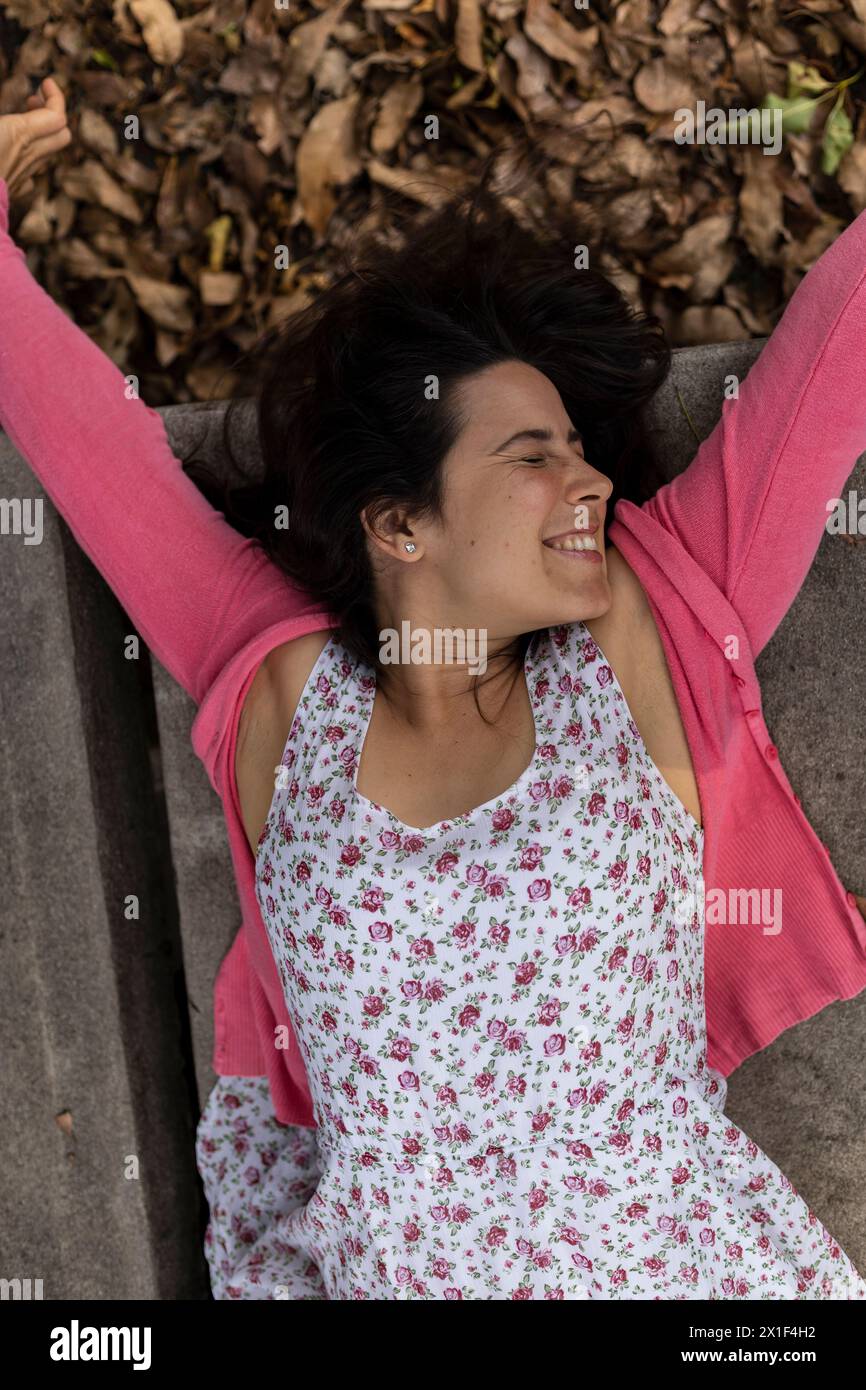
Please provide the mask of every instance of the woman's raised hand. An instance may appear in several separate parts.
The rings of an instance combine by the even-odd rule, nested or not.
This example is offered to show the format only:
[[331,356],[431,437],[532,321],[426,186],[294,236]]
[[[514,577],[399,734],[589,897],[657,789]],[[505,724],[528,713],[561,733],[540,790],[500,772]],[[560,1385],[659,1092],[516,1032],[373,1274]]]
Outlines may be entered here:
[[39,91],[27,98],[27,112],[0,115],[0,178],[4,179],[11,195],[28,192],[32,186],[32,176],[44,169],[54,154],[66,146],[72,138],[67,121],[65,96],[55,80],[49,76],[41,82]]

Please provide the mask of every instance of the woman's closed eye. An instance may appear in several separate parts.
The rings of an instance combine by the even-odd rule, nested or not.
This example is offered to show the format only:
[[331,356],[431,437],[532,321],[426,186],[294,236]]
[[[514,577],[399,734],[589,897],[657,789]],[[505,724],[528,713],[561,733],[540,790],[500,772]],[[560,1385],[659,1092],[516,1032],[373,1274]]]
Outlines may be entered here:
[[[550,460],[548,456],[529,456],[519,460],[531,465],[542,465],[548,463]],[[572,456],[573,462],[585,462],[585,457],[581,454],[577,453]]]

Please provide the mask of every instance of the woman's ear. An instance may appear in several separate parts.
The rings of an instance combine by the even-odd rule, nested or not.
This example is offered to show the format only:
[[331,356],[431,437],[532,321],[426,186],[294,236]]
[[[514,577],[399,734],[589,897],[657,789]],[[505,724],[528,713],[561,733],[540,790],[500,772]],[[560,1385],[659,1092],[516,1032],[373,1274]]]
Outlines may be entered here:
[[368,507],[360,513],[360,520],[365,533],[379,552],[390,558],[404,558],[407,554],[405,547],[406,543],[415,541],[407,514],[399,508],[388,509],[374,515]]

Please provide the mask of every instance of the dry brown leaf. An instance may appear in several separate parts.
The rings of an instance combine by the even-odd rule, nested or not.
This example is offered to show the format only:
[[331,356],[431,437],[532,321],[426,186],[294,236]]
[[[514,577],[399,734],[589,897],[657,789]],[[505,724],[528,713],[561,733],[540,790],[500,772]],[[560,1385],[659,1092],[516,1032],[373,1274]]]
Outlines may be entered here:
[[700,291],[697,298],[705,298],[710,283],[718,279],[718,272],[713,263],[713,257],[719,257],[733,230],[733,213],[718,213],[706,217],[686,228],[682,236],[675,244],[654,256],[649,267],[654,279],[664,287],[675,286],[682,289],[691,289],[697,284]]
[[284,133],[276,100],[271,94],[257,94],[253,99],[250,106],[250,121],[258,135],[257,147],[266,158],[275,153],[281,146]]
[[752,286],[747,289],[740,285],[730,282],[724,286],[723,295],[725,304],[736,312],[751,334],[758,336],[768,336],[775,326],[773,315],[758,302],[756,289]]
[[426,35],[419,29],[407,22],[395,25],[395,30],[401,38],[412,46],[419,49],[426,49],[428,41]]
[[42,245],[52,242],[54,230],[53,202],[43,193],[38,193],[18,226],[16,240],[28,245]]
[[123,273],[113,268],[82,239],[73,237],[63,241],[58,248],[58,254],[70,276],[81,279],[102,278]]
[[135,199],[120,186],[102,165],[91,159],[87,159],[76,167],[61,168],[58,173],[58,182],[68,196],[96,204],[135,224],[142,222],[142,213]]
[[562,61],[574,68],[580,82],[585,83],[591,81],[593,66],[590,57],[591,52],[598,42],[598,29],[596,25],[583,29],[578,29],[553,7],[548,0],[528,0],[523,28],[526,36],[550,58]]
[[312,118],[299,144],[296,156],[296,170],[299,200],[305,220],[317,235],[323,235],[336,203],[334,190],[354,177],[362,167],[358,153],[354,128],[360,96],[356,93],[351,96],[326,104]]
[[837,175],[837,181],[847,195],[855,214],[866,208],[866,148],[862,141],[858,141],[848,150],[840,164]]
[[436,207],[453,191],[457,180],[448,174],[447,166],[440,166],[435,172],[427,171],[421,172],[394,168],[376,160],[369,160],[365,172],[375,183],[399,193],[425,206]]
[[423,98],[423,83],[416,73],[408,80],[397,80],[391,83],[383,95],[370,139],[370,147],[377,156],[388,152],[394,148],[403,136],[410,121],[417,111]]
[[160,65],[172,65],[179,62],[184,50],[184,31],[169,0],[128,0],[130,10],[142,28],[142,36],[153,61]]
[[155,334],[155,348],[157,360],[160,366],[167,366],[178,357],[182,349],[182,342],[177,336],[158,328]]
[[697,99],[692,79],[688,73],[674,67],[664,59],[657,58],[643,66],[636,75],[634,81],[634,93],[641,105],[651,112],[660,114],[672,112],[682,107],[692,107]]
[[264,198],[265,189],[270,177],[270,167],[268,161],[253,142],[234,132],[224,140],[221,152],[222,162],[234,182],[247,191],[256,202]]
[[745,176],[740,192],[739,201],[740,218],[739,231],[749,248],[758,260],[768,264],[772,262],[776,245],[783,230],[783,194],[776,176],[775,160],[765,156],[760,148],[743,148]]
[[828,20],[847,43],[860,54],[866,54],[866,24],[846,13],[841,12],[829,15]]
[[231,399],[235,395],[240,384],[239,374],[218,364],[209,364],[195,366],[186,372],[186,382],[195,399],[200,401],[221,400]]
[[53,201],[56,230],[56,236],[60,241],[68,235],[74,222],[77,211],[77,203],[62,191],[58,190],[57,194]]
[[126,278],[141,309],[160,326],[176,332],[187,332],[193,327],[194,321],[191,306],[191,294],[189,290],[180,286],[160,281],[144,275],[127,273]]
[[840,233],[843,225],[837,218],[822,214],[822,219],[805,237],[798,240],[791,240],[783,246],[778,260],[785,270],[784,289],[786,297],[790,297],[802,276],[815,262]]
[[158,192],[160,181],[159,171],[146,166],[136,158],[131,149],[126,148],[119,157],[111,157],[108,161],[110,172],[130,187],[149,196]]
[[252,51],[246,51],[226,65],[219,77],[217,85],[221,91],[234,95],[251,96],[254,92],[273,91],[277,88],[279,80],[277,70],[263,63],[261,55]]
[[[0,113],[21,108],[41,73],[54,70],[72,101],[74,144],[40,178],[21,209],[17,232],[30,261],[62,305],[67,285],[98,287],[100,309],[87,331],[114,356],[133,361],[150,394],[203,395],[208,381],[254,343],[262,328],[331,283],[332,256],[360,230],[386,238],[398,199],[434,206],[451,190],[469,188],[487,151],[524,133],[549,161],[530,200],[541,219],[556,205],[603,242],[604,261],[635,305],[655,306],[671,333],[720,338],[767,332],[804,272],[852,215],[866,208],[866,104],[861,83],[847,88],[845,102],[857,134],[834,179],[820,174],[821,120],[807,134],[788,135],[776,160],[741,148],[688,149],[674,143],[675,111],[701,97],[721,108],[758,105],[768,91],[786,92],[790,58],[816,66],[830,84],[851,76],[866,54],[866,0],[788,0],[785,6],[729,0],[630,0],[581,12],[562,0],[318,0],[277,10],[272,0],[116,0],[104,7],[48,0],[0,0],[4,15],[20,25],[0,53]],[[284,241],[304,272],[279,292],[267,248]],[[424,140],[418,113],[447,112],[447,148]],[[207,227],[232,220],[225,258],[208,261]],[[122,139],[124,114],[140,115],[140,139]]]
[[[469,105],[474,105],[479,92],[486,84],[490,75],[486,72],[476,74],[449,96],[446,103],[447,110],[457,110]],[[489,98],[485,105],[492,104]]]
[[667,36],[682,35],[693,35],[705,33],[710,26],[698,15],[701,0],[669,0],[659,20],[658,26],[661,33]]
[[367,72],[369,68],[379,66],[393,68],[402,68],[406,67],[423,68],[429,59],[426,53],[404,50],[395,52],[383,51],[375,51],[366,55],[352,64],[349,69],[349,75],[355,81],[360,82]]
[[78,135],[82,142],[95,152],[105,157],[116,155],[118,151],[118,137],[115,127],[100,113],[85,106],[80,113],[78,128]]
[[481,43],[483,23],[479,0],[457,0],[457,12],[455,32],[457,60],[472,71],[483,72],[485,67]]
[[238,299],[243,287],[243,276],[233,272],[202,270],[199,276],[199,291],[202,302],[210,306],[222,306],[234,303]]
[[295,26],[288,37],[288,61],[285,65],[285,76],[282,89],[289,98],[301,98],[305,92],[308,80],[317,67],[336,27],[341,21],[349,0],[340,0],[337,4],[330,5],[318,16]]
[[339,98],[346,95],[351,82],[348,60],[343,50],[332,46],[326,50],[314,72],[314,88],[317,93],[328,93]]
[[557,104],[552,92],[552,68],[548,59],[520,33],[516,33],[506,42],[505,51],[516,64],[518,74],[516,87],[519,97],[524,101],[535,116],[549,111]]
[[101,312],[98,322],[90,331],[98,346],[114,361],[118,363],[127,360],[129,349],[139,328],[139,318],[132,293],[123,279],[117,277],[110,284],[111,301],[108,308]]
[[746,101],[739,99],[724,104],[738,107],[752,103],[759,104],[768,91],[786,92],[787,87],[787,66],[783,56],[775,53],[767,44],[753,34],[740,34],[734,31],[733,57],[734,77]]
[[701,306],[688,307],[675,323],[674,332],[677,345],[687,346],[748,339],[750,335],[732,308],[723,305]]
[[614,198],[607,204],[606,214],[610,227],[618,238],[629,241],[643,230],[651,218],[653,211],[652,197],[649,189],[637,188]]
[[602,266],[604,272],[626,298],[635,310],[642,310],[644,306],[642,302],[640,277],[635,273],[629,270],[611,254],[603,255]]
[[[579,132],[583,140],[608,142],[620,126],[637,121],[640,117],[639,108],[624,95],[613,94],[607,97],[590,99],[582,103],[561,122],[564,131]],[[585,156],[570,134],[563,140],[559,155],[567,162],[579,164]]]

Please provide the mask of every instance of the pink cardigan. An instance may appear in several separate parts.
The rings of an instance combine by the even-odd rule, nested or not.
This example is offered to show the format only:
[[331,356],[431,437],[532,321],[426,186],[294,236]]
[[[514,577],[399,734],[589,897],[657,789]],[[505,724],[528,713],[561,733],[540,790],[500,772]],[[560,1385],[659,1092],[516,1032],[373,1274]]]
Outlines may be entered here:
[[[822,537],[829,498],[838,497],[866,443],[866,283],[866,211],[838,237],[800,284],[775,332],[690,466],[642,507],[620,500],[608,535],[640,579],[659,627],[695,767],[704,821],[706,889],[783,889],[783,930],[775,935],[750,924],[706,926],[705,994],[709,1063],[725,1075],[796,1023],[866,987],[866,925],[795,797],[763,718],[754,662],[801,588]],[[254,858],[242,826],[233,769],[237,727],[243,699],[266,652],[300,634],[336,625],[336,619],[287,581],[255,542],[243,538],[203,498],[170,450],[161,416],[138,399],[127,399],[124,376],[36,283],[8,231],[7,189],[0,179],[0,422],[158,660],[198,704],[191,740],[223,805],[243,922],[215,981],[215,1071],[222,1075],[268,1075],[276,1116],[287,1123],[315,1126],[303,1061],[287,1012],[254,890]],[[289,1048],[275,1048],[276,1026],[287,1025]],[[725,655],[730,636],[740,639],[736,659]]]

